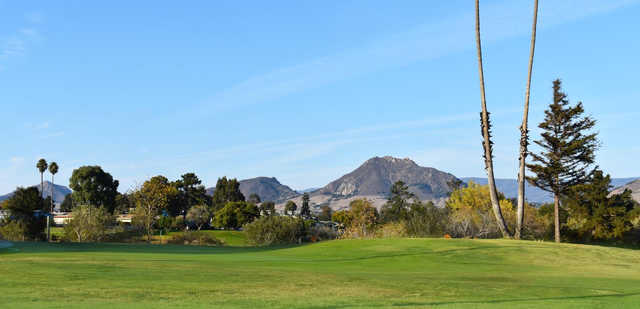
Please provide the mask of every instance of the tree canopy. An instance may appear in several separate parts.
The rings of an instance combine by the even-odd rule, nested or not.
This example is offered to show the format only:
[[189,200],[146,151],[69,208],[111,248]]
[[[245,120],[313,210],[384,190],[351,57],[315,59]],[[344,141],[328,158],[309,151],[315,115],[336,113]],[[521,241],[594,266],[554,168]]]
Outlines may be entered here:
[[69,187],[73,190],[72,197],[77,204],[86,204],[105,207],[112,213],[116,205],[115,200],[118,193],[117,191],[119,184],[118,180],[114,180],[112,176],[106,172],[99,166],[83,166],[74,170],[70,179],[70,183]]

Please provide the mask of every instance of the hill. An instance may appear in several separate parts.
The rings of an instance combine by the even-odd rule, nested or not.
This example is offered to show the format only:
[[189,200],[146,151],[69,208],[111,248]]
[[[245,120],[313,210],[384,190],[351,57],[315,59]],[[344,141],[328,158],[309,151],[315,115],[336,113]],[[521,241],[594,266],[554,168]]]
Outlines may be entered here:
[[[553,196],[552,194],[526,183],[525,186],[526,198],[528,202],[540,204],[553,202]],[[517,179],[500,178],[496,178],[496,185],[499,191],[503,193],[508,198],[517,198]],[[611,184],[614,187],[618,187],[639,178],[611,178]],[[488,183],[487,178],[477,177],[465,177],[461,179],[465,182],[473,181],[478,184],[485,185]],[[637,188],[638,192],[640,192],[640,188]]]
[[620,194],[624,192],[624,190],[628,189],[632,191],[632,196],[634,200],[640,203],[640,179],[636,180],[628,183],[622,186],[618,187],[611,191],[611,194]]
[[[240,180],[240,190],[246,198],[255,193],[259,195],[262,201],[267,201],[282,202],[295,197],[300,194],[287,186],[282,184],[274,177],[257,177],[249,179]],[[207,194],[212,195],[216,187],[207,188]]]
[[[51,183],[50,181],[44,181],[44,196],[49,198],[53,189],[53,199],[55,203],[59,204],[63,202],[66,195],[73,193],[68,187]],[[0,201],[2,201],[10,198],[14,193],[13,192],[0,196]],[[40,192],[42,192],[40,183],[33,187],[37,187]]]
[[[420,200],[433,201],[438,204],[443,204],[445,198],[451,190],[448,183],[456,179],[454,175],[429,167],[420,166],[410,159],[400,159],[389,156],[372,158],[366,161],[356,169],[321,188],[310,193],[311,203],[316,210],[320,207],[326,205],[334,209],[345,209],[353,199],[362,198],[367,198],[377,207],[381,207],[386,201],[390,193],[391,186],[398,181],[404,181],[408,186],[410,191],[414,193]],[[301,202],[301,196],[291,199],[299,205]],[[285,205],[281,204],[276,206],[280,209]]]
[[52,243],[16,243],[12,248],[0,249],[0,285],[2,289],[2,308],[48,308],[52,307],[79,308],[321,308],[636,308],[640,302],[640,251],[619,248],[506,240],[432,239],[401,239],[391,239],[326,241],[302,246],[259,248],[156,245]]

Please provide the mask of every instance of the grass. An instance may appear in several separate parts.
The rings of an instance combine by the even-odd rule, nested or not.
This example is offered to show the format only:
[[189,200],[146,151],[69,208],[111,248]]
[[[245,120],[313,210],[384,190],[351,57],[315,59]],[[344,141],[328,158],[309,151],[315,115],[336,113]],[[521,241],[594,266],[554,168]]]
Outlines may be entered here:
[[211,247],[108,244],[76,244],[16,243],[14,247],[0,250],[0,307],[7,308],[349,308],[638,308],[640,300],[640,250],[578,245],[499,240],[389,239],[376,240],[340,240],[293,247],[260,248],[246,247]]

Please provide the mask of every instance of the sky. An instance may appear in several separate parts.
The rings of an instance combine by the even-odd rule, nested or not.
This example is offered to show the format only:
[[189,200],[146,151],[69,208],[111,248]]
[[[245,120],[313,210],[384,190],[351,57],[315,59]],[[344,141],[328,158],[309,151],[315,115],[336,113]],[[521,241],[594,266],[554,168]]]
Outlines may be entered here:
[[[472,0],[428,1],[185,1],[0,1],[0,138],[0,194],[40,182],[35,162],[42,157],[61,166],[55,182],[66,186],[73,170],[84,165],[99,165],[121,182],[119,191],[124,192],[159,174],[174,180],[186,172],[195,172],[207,186],[213,186],[218,177],[248,178],[268,175],[295,189],[320,187],[354,169],[373,156],[409,157],[420,165],[434,167],[460,177],[485,175],[479,125],[480,98],[474,32],[474,5]],[[540,138],[536,127],[551,99],[552,80],[560,77],[572,103],[583,102],[586,112],[595,118],[602,146],[597,154],[597,164],[613,177],[640,177],[640,144],[636,143],[640,132],[640,60],[640,0],[541,0],[532,85],[530,120],[532,139]],[[492,113],[496,178],[515,178],[527,69],[533,0],[485,0],[481,2],[483,47],[488,109]]]

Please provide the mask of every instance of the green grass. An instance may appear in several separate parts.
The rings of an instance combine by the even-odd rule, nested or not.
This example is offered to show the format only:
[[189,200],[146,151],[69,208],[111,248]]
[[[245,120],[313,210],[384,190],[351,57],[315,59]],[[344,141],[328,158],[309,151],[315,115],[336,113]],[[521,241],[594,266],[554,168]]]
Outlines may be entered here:
[[150,246],[146,245],[17,243],[13,248],[0,249],[0,308],[230,308],[459,308],[638,308],[640,304],[640,250],[578,245],[498,240],[385,239],[381,240],[340,240],[295,247],[265,248],[239,247]]

